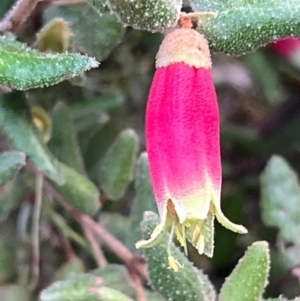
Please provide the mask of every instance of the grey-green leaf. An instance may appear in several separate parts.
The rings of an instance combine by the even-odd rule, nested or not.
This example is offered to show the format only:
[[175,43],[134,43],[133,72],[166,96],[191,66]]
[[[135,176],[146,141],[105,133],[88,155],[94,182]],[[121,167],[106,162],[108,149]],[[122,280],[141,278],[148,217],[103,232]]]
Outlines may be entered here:
[[40,301],[80,301],[84,300],[95,301],[134,301],[122,293],[118,291],[108,287],[104,286],[104,279],[100,277],[90,274],[83,274],[81,275],[77,275],[68,280],[60,281],[56,282],[41,292],[40,297]]
[[12,99],[6,100],[0,98],[0,131],[6,136],[12,147],[24,152],[45,175],[60,185],[63,183],[64,179],[63,175],[59,169],[57,160],[52,155],[42,140],[41,135],[39,131],[34,124],[31,117],[29,109],[23,99]]
[[135,176],[135,186],[136,196],[133,202],[131,209],[130,220],[131,220],[130,233],[127,237],[127,244],[132,250],[136,252],[142,250],[136,250],[135,243],[142,238],[140,226],[141,221],[143,220],[143,216],[145,211],[152,211],[156,212],[157,208],[153,192],[152,184],[150,176],[149,167],[148,156],[146,152],[143,152],[140,156],[138,160],[136,165]]
[[53,119],[53,129],[52,136],[50,141],[49,146],[54,155],[61,161],[74,169],[78,172],[84,174],[84,166],[83,161],[77,139],[76,134],[75,128],[73,123],[70,109],[64,103],[60,102],[55,105],[52,115]]
[[22,167],[24,166],[26,162],[25,159],[26,157],[24,153],[16,151],[8,151],[10,152],[5,152],[0,155],[0,186],[4,185],[8,180],[12,178],[15,173]]
[[121,41],[125,31],[123,25],[118,21],[116,16],[108,12],[100,15],[91,7],[85,4],[83,5],[78,5],[63,7],[50,7],[45,13],[47,22],[53,18],[60,17],[65,19],[71,23],[71,26],[74,33],[72,44],[74,51],[89,54],[87,55],[94,56],[100,61],[106,58],[109,54]]
[[208,0],[190,0],[191,4],[195,11],[214,11],[218,13],[217,18],[207,18],[202,20],[202,30],[209,41],[214,51],[227,53],[233,55],[241,55],[280,38],[288,36],[300,36],[300,21],[299,17],[300,11],[300,2],[296,0],[239,0],[235,1],[231,0],[216,0],[212,1]]
[[19,90],[25,90],[38,87],[53,85],[66,79],[71,78],[99,65],[95,59],[78,54],[67,53],[61,54],[50,54],[42,53],[30,48],[26,45],[5,36],[0,36],[0,84]]
[[300,187],[297,175],[285,159],[279,156],[273,156],[269,161],[265,169],[260,178],[261,186],[261,195],[262,217],[264,222],[269,226],[273,226],[278,227],[280,231],[278,239],[279,243],[282,247],[279,249],[288,266],[291,267],[298,265],[300,262],[300,239],[299,235],[300,229]]
[[96,186],[87,178],[66,165],[60,163],[60,168],[65,178],[65,182],[62,186],[55,185],[56,190],[72,205],[80,211],[86,214],[92,215],[96,213],[100,208],[100,195],[98,190]]
[[105,267],[94,270],[92,272],[93,275],[103,278],[104,282],[102,284],[113,289],[115,289],[124,294],[130,297],[134,298],[134,297],[136,293],[134,285],[132,282],[127,270],[124,265],[112,264],[110,264]]
[[112,12],[116,13],[119,19],[124,25],[128,26],[132,26],[133,28],[146,30],[154,32],[162,32],[169,28],[175,26],[179,16],[182,5],[182,0],[139,0],[131,1],[109,0],[107,3],[109,8]]
[[134,130],[128,129],[121,132],[110,147],[107,152],[103,160],[101,170],[100,179],[100,183],[103,190],[108,197],[113,200],[117,200],[121,198],[124,194],[126,189],[129,184],[133,179],[134,166],[138,149],[138,137]]
[[267,282],[270,265],[270,257],[268,245],[265,241],[260,241],[252,244],[246,252],[243,258],[241,258],[231,274],[226,280],[221,289],[219,297],[219,301],[258,301],[262,295]]
[[[211,283],[208,278],[201,270],[197,270],[193,265],[179,249],[172,243],[170,245],[171,254],[177,261],[185,267],[180,268],[178,272],[168,269],[168,253],[167,251],[169,238],[166,234],[166,238],[159,244],[151,248],[145,249],[146,258],[148,265],[148,269],[153,287],[163,295],[167,300],[180,301],[212,301],[216,300],[216,293]],[[144,219],[141,226],[144,238],[148,238],[151,234],[153,230],[159,222],[158,217],[155,213],[147,211],[144,215]]]

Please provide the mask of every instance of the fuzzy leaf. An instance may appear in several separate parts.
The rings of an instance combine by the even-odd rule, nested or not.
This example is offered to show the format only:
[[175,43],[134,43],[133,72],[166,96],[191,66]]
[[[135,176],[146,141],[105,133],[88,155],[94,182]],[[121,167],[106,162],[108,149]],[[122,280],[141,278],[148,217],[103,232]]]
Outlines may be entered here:
[[300,36],[300,2],[297,0],[235,0],[189,0],[195,11],[213,11],[218,13],[217,18],[206,18],[202,20],[202,27],[201,29],[209,41],[214,51],[219,52],[223,52],[233,55],[241,55],[280,38],[288,36]]
[[65,178],[65,183],[60,186],[55,185],[56,189],[69,203],[82,212],[86,214],[92,215],[96,213],[100,208],[100,203],[99,199],[100,197],[99,192],[95,185],[87,178],[66,165],[60,163],[60,168]]
[[268,244],[263,241],[256,242],[251,245],[246,252],[243,258],[241,258],[231,274],[226,280],[221,289],[219,297],[219,301],[258,301],[262,295],[262,294],[267,283],[270,265],[270,258]]
[[[124,25],[128,26],[132,26],[133,28],[146,30],[154,32],[160,32],[164,31],[168,28],[175,26],[179,16],[182,5],[182,0],[139,0],[131,1],[109,0],[107,4],[112,13],[113,12],[116,13],[119,19]],[[102,1],[100,0],[99,7],[103,6]],[[95,6],[95,0],[93,0]]]
[[104,281],[103,285],[110,288],[115,289],[124,294],[132,298],[134,298],[134,297],[136,293],[134,285],[132,282],[130,277],[129,277],[127,269],[122,265],[114,264],[110,264],[105,267],[94,270],[92,272],[93,275],[103,278]]
[[56,104],[52,114],[53,116],[53,128],[52,137],[49,146],[54,155],[61,161],[67,165],[73,168],[78,172],[84,174],[84,166],[79,146],[77,140],[75,128],[72,119],[70,110],[64,103],[60,102]]
[[[207,276],[203,274],[201,270],[197,270],[193,265],[186,257],[172,242],[170,246],[171,255],[183,265],[184,267],[175,272],[167,267],[168,258],[168,254],[167,250],[169,238],[166,234],[166,238],[159,244],[153,247],[145,249],[146,259],[148,263],[148,269],[153,287],[169,300],[178,301],[186,300],[187,301],[214,301],[216,298],[216,294],[212,285]],[[144,215],[144,219],[141,225],[144,238],[148,238],[159,221],[158,217],[154,212],[147,211]]]
[[145,211],[152,211],[156,212],[157,208],[154,196],[153,191],[150,175],[149,168],[148,156],[146,152],[143,152],[140,156],[137,162],[135,174],[135,183],[136,196],[133,203],[130,216],[131,223],[130,230],[130,235],[127,236],[127,244],[132,250],[136,252],[142,250],[136,250],[135,243],[142,238],[140,226],[141,221],[143,220],[143,216]]
[[99,277],[89,274],[83,274],[75,276],[70,279],[56,282],[41,292],[40,297],[40,301],[80,301],[84,300],[95,301],[133,301],[133,300],[120,292],[116,290],[103,286],[103,278]]
[[58,161],[54,158],[45,145],[41,137],[41,134],[33,123],[31,115],[26,103],[21,100],[9,99],[5,100],[0,98],[0,129],[13,147],[24,152],[45,175],[60,185],[65,180],[58,166]]
[[84,273],[85,269],[85,268],[84,264],[82,260],[75,256],[69,260],[59,267],[55,274],[55,279],[56,281],[60,280],[64,280],[67,279],[76,274],[79,274]]
[[12,178],[15,173],[23,166],[25,165],[25,154],[21,152],[15,151],[8,151],[10,152],[5,152],[0,155],[0,186],[4,185],[8,180]]
[[103,160],[102,165],[100,179],[101,186],[104,191],[109,198],[113,200],[120,199],[124,194],[127,187],[133,178],[134,166],[137,153],[138,149],[138,139],[137,135],[133,129],[127,129],[120,133],[108,150]]
[[64,7],[51,7],[46,12],[46,21],[59,17],[63,18],[69,22],[74,33],[72,43],[73,51],[89,54],[87,55],[94,56],[100,61],[106,58],[109,54],[121,41],[125,31],[123,26],[118,21],[116,16],[108,12],[100,15],[91,7],[85,4],[84,6],[80,5]]
[[0,36],[0,84],[19,90],[25,90],[38,87],[53,85],[66,79],[71,78],[79,74],[92,68],[98,67],[98,63],[95,59],[77,54],[68,53],[62,54],[48,54],[42,53],[30,48],[26,45],[5,36]]
[[300,229],[300,188],[297,175],[285,159],[279,156],[273,156],[269,161],[260,179],[261,185],[261,195],[262,217],[265,223],[269,226],[273,226],[278,227],[280,231],[278,239],[280,248],[280,251],[288,266],[292,267],[298,265],[300,262],[300,239],[299,235]]

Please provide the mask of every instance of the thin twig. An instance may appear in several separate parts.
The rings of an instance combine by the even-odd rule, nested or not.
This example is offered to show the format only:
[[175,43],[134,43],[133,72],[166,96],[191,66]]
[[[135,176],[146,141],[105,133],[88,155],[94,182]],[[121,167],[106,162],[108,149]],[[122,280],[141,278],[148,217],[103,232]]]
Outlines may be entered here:
[[[103,243],[123,261],[126,265],[132,269],[137,271],[145,280],[149,280],[146,264],[138,259],[122,242],[117,239],[100,224],[96,222],[87,215],[80,212],[67,203],[65,199],[54,189],[50,183],[46,182],[45,181],[44,186],[46,193],[52,195],[65,209],[69,211],[72,216],[82,225],[84,223]],[[37,173],[36,167],[29,161],[25,168],[32,172]]]
[[137,301],[146,301],[148,300],[143,285],[140,275],[139,275],[135,272],[133,273],[131,273],[131,279],[132,279],[135,286],[136,291]]
[[87,3],[87,1],[85,0],[53,0],[52,3],[52,5],[59,6],[64,6],[73,5]]
[[17,2],[0,23],[0,31],[6,31],[17,32],[26,21],[33,11],[39,2],[44,0],[18,0]]
[[99,246],[99,244],[96,239],[93,232],[91,231],[89,227],[87,227],[83,222],[82,225],[84,232],[90,243],[96,260],[99,266],[100,267],[104,267],[108,264],[106,259],[102,251]]
[[32,270],[32,281],[31,285],[32,289],[34,289],[38,283],[40,270],[39,266],[40,260],[40,251],[39,232],[39,228],[41,211],[42,203],[43,181],[43,174],[39,172],[37,173],[36,174],[36,182],[35,199],[32,225],[33,223],[32,230],[32,251],[33,255]]

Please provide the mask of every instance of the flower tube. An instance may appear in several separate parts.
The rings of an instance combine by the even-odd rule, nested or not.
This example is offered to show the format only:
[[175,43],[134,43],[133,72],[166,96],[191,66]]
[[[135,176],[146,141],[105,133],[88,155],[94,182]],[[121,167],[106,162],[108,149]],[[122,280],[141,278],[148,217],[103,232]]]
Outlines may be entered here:
[[[205,254],[210,257],[213,255],[214,229],[214,217],[225,227],[235,232],[246,233],[247,231],[243,226],[234,224],[227,219],[221,211],[220,202],[221,182],[222,178],[221,167],[218,104],[211,73],[211,61],[208,43],[204,36],[191,28],[188,21],[188,25],[174,30],[165,37],[158,52],[156,62],[156,71],[151,88],[148,100],[146,118],[146,137],[151,177],[160,217],[160,222],[148,240],[142,240],[136,243],[136,248],[151,247],[158,243],[169,229],[171,236],[175,235],[187,253],[186,239],[190,241],[200,254]],[[180,265],[169,253],[169,267],[176,271]]]

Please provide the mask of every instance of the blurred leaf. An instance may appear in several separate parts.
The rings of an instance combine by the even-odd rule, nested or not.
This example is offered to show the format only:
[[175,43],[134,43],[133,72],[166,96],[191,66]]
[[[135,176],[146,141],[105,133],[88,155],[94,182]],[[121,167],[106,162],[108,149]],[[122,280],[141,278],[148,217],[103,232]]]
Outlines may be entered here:
[[128,274],[128,270],[126,269],[124,265],[110,264],[106,266],[107,267],[97,269],[90,272],[94,275],[103,279],[103,285],[110,288],[115,289],[124,294],[130,297],[134,298],[135,294],[135,288]]
[[85,116],[91,113],[102,111],[109,112],[114,109],[119,107],[124,104],[124,98],[123,94],[119,93],[107,93],[88,100],[86,101],[74,104],[71,108],[72,114],[75,120],[82,116]]
[[110,147],[107,152],[103,160],[101,170],[100,178],[100,182],[101,186],[105,193],[110,199],[115,200],[120,199],[124,194],[127,187],[133,178],[134,166],[138,149],[138,145],[139,143],[137,135],[134,130],[128,129],[121,132]]
[[95,10],[85,4],[86,5],[75,5],[71,7],[51,7],[46,12],[46,20],[50,20],[52,18],[60,17],[65,19],[70,22],[74,33],[72,46],[73,46],[74,51],[89,54],[87,55],[94,56],[100,61],[106,58],[109,54],[120,42],[124,33],[124,28],[117,20],[116,16],[109,13],[105,13],[100,16]]
[[261,195],[262,217],[266,225],[278,227],[280,231],[278,239],[281,253],[289,267],[293,267],[300,263],[300,239],[299,235],[300,229],[300,188],[298,179],[296,174],[285,160],[285,159],[279,156],[272,156],[260,178],[261,186]]
[[26,160],[26,158],[24,153],[16,151],[8,151],[1,154],[0,155],[0,186],[4,185],[8,180],[12,178],[17,171],[26,164],[25,158]]
[[72,279],[56,282],[41,292],[40,297],[40,301],[81,301],[85,300],[92,301],[133,301],[132,299],[119,292],[116,290],[103,286],[103,279],[90,274],[85,274],[74,276]]
[[281,80],[277,71],[273,64],[269,61],[267,56],[261,50],[257,50],[257,51],[247,54],[244,59],[246,63],[248,69],[251,73],[251,75],[256,82],[258,84],[266,99],[265,102],[270,105],[275,105],[284,99],[284,92]]
[[241,55],[266,44],[271,41],[288,36],[300,36],[300,22],[299,18],[300,10],[300,2],[297,0],[229,0],[189,0],[195,11],[213,11],[218,13],[217,18],[208,18],[202,19],[202,24],[201,29],[209,41],[214,51],[227,53],[233,55]]
[[246,252],[243,258],[241,258],[231,274],[226,280],[221,289],[219,297],[219,301],[258,301],[262,295],[267,282],[270,265],[270,258],[268,244],[261,240],[260,242],[256,242],[251,245]]
[[78,173],[73,169],[64,164],[60,163],[60,168],[65,178],[65,183],[60,186],[55,185],[57,191],[72,205],[80,211],[86,214],[92,215],[96,213],[100,208],[100,196],[99,192],[97,188],[89,179],[82,175]]
[[69,278],[75,275],[81,274],[85,272],[85,268],[84,264],[82,260],[75,256],[61,266],[59,268],[56,272],[55,275],[55,281],[64,280]]
[[[73,113],[73,118],[75,127],[77,132],[82,132],[94,133],[94,130],[98,129],[102,126],[109,121],[109,117],[106,113],[101,110],[96,110],[88,112],[86,112],[88,111],[83,109],[82,112],[75,115]],[[87,133],[84,133],[85,137]]]
[[146,290],[147,301],[166,301],[168,300],[164,298],[160,293]]
[[0,5],[0,19],[3,15],[4,17],[5,12],[6,14],[8,10],[12,5],[14,1],[15,0],[1,0]]
[[[15,251],[12,247],[8,245],[8,242],[7,235],[1,233],[0,236],[0,281],[1,283],[5,282],[15,273],[16,267],[15,254],[16,256]],[[1,290],[0,292],[0,300],[1,298]]]
[[21,90],[25,90],[38,87],[53,85],[66,79],[77,75],[92,68],[98,67],[98,63],[95,59],[77,54],[68,53],[60,54],[49,54],[41,53],[33,49],[31,49],[26,45],[5,36],[0,36],[0,57],[2,58],[0,62],[0,84],[4,85],[10,88]]
[[58,102],[55,107],[52,114],[53,116],[53,130],[52,137],[49,144],[49,147],[53,153],[58,159],[78,172],[84,175],[84,166],[83,161],[78,143],[74,126],[71,115],[70,109],[62,102]]
[[63,175],[59,169],[58,163],[44,144],[42,140],[41,135],[36,127],[33,123],[29,110],[25,102],[12,99],[5,100],[0,98],[0,130],[7,138],[13,147],[26,153],[26,154],[36,165],[43,173],[58,184],[62,184],[64,181]]
[[24,196],[29,194],[28,193],[28,187],[26,183],[26,180],[28,176],[27,174],[19,173],[13,178],[13,179],[9,181],[2,187],[1,186],[0,203],[0,221],[2,221],[7,218],[7,216],[20,202],[24,200]]
[[102,226],[109,230],[111,234],[112,234],[118,239],[123,242],[125,242],[127,237],[133,235],[130,231],[130,222],[131,224],[130,218],[124,216],[118,213],[114,213],[103,212],[100,216],[99,220]]
[[[207,276],[203,274],[201,270],[197,270],[181,251],[171,242],[170,249],[171,255],[181,264],[185,267],[176,272],[168,268],[167,264],[168,260],[168,254],[167,250],[169,243],[169,238],[166,234],[166,238],[159,244],[153,247],[145,249],[147,264],[148,262],[148,269],[153,287],[169,300],[178,301],[203,301],[212,301],[216,300],[216,294],[212,285]],[[151,234],[159,221],[159,220],[156,214],[148,211],[144,215],[144,219],[142,223],[142,230],[144,238],[148,238]]]
[[[124,25],[128,26],[132,26],[133,28],[146,30],[154,32],[160,31],[160,32],[164,31],[168,28],[175,26],[179,16],[182,5],[182,0],[143,0],[129,1],[109,0],[107,4],[112,13],[113,12],[116,13],[119,19]],[[100,9],[103,8],[103,4],[102,0],[92,0],[93,6]]]
[[36,45],[39,51],[43,52],[52,53],[61,53],[65,52],[69,49],[70,41],[72,35],[72,31],[68,22],[67,22],[62,18],[55,18],[44,26],[41,30],[37,35]]
[[142,235],[140,227],[140,223],[142,222],[144,213],[146,211],[152,211],[157,212],[157,208],[154,195],[149,171],[149,167],[148,156],[146,152],[143,152],[140,156],[137,162],[135,173],[135,186],[136,196],[133,202],[131,209],[130,219],[131,223],[130,229],[129,233],[131,234],[127,236],[127,245],[135,252],[142,250],[136,250],[135,243],[142,238]]
[[31,295],[28,289],[22,286],[18,285],[6,285],[0,287],[0,300],[3,301],[13,301],[20,300],[20,298],[21,297],[22,298],[21,300],[24,301],[31,301],[32,299]]

